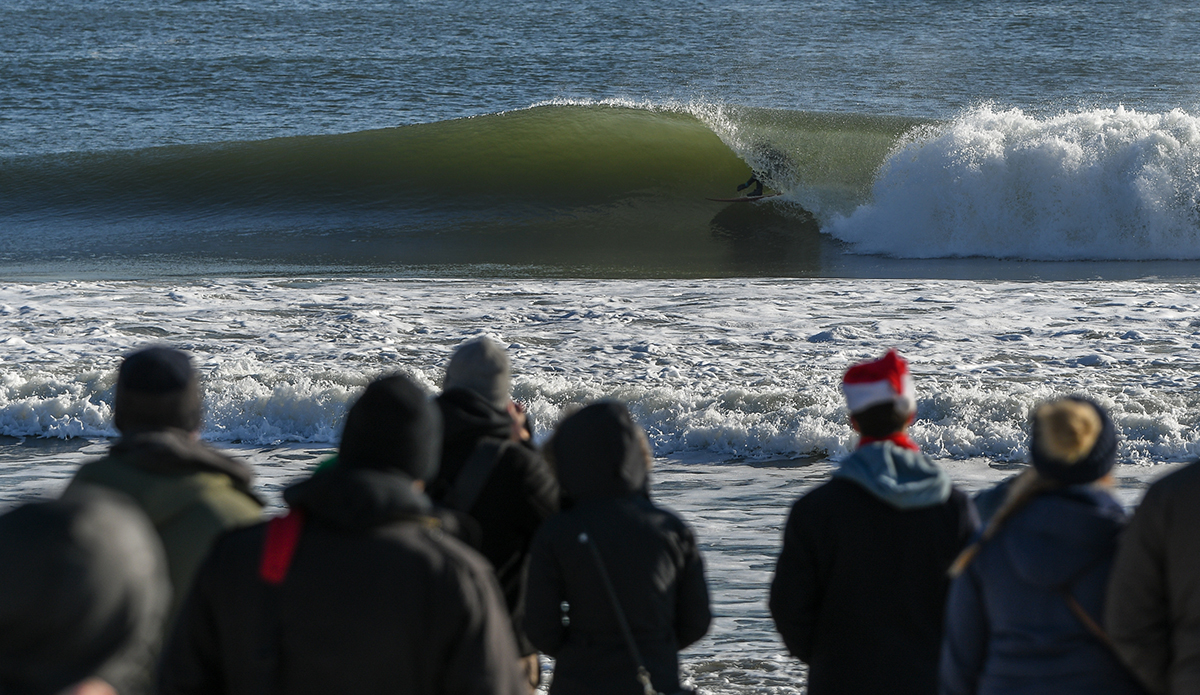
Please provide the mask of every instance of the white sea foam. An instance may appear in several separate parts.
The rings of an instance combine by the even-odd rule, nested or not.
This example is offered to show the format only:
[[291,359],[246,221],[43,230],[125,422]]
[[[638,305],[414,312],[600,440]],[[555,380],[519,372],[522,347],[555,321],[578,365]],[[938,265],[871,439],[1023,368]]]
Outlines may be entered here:
[[1099,109],[1037,119],[1017,109],[999,111],[983,105],[967,111],[946,124],[924,128],[898,147],[879,171],[870,201],[847,216],[834,216],[824,229],[861,252],[916,258],[979,256],[1048,260],[1093,259],[1119,260],[1200,258],[1200,119],[1178,109],[1165,113],[1141,113],[1127,108]]
[[403,369],[434,391],[451,350],[467,338],[486,333],[507,344],[515,367],[515,396],[528,403],[541,437],[566,409],[604,396],[626,400],[660,454],[760,460],[839,455],[853,444],[838,387],[841,372],[850,364],[896,346],[912,361],[920,395],[915,438],[935,456],[1011,462],[1024,458],[1027,413],[1036,402],[1056,394],[1086,392],[1111,409],[1124,437],[1120,455],[1137,464],[1180,461],[1200,454],[1194,429],[1200,418],[1200,391],[1195,388],[1200,330],[1200,282],[1019,283],[833,280],[549,281],[291,280],[262,279],[158,284],[139,282],[67,282],[0,286],[0,312],[6,328],[0,346],[0,434],[18,437],[101,437],[114,435],[110,422],[115,369],[123,352],[156,342],[189,349],[206,378],[207,439],[248,444],[335,444],[346,406],[373,376]]

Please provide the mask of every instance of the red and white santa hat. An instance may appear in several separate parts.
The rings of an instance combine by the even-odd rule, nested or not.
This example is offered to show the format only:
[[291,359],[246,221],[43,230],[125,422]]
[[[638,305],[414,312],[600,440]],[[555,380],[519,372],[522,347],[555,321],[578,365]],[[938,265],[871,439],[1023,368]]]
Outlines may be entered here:
[[883,403],[893,403],[898,412],[905,415],[915,412],[916,404],[914,384],[906,361],[893,349],[880,359],[855,365],[848,369],[843,378],[842,387],[850,413],[855,413]]

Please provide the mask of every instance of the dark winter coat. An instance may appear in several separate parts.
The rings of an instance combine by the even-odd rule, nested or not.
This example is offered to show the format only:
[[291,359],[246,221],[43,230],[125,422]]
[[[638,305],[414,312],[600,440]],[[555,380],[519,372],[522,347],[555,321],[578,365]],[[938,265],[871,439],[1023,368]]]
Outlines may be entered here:
[[259,575],[266,524],[239,530],[222,537],[199,573],[163,659],[160,691],[166,695],[213,693],[252,695],[281,691],[293,695],[331,693],[429,695],[525,695],[510,623],[489,565],[480,555],[441,531],[427,517],[431,502],[411,487],[411,479],[397,472],[335,466],[286,490],[285,497],[291,507],[305,512],[303,529],[285,580],[277,587],[268,586]]
[[1138,692],[1128,673],[1105,646],[1069,608],[1066,591],[1098,622],[1103,616],[1104,592],[1118,535],[1124,524],[1124,511],[1107,493],[1090,486],[1076,486],[1040,494],[1008,518],[951,586],[942,656],[940,692],[946,695],[989,695],[1012,694],[1078,695],[1131,694]]
[[[543,521],[558,510],[559,486],[552,472],[539,453],[526,443],[512,441],[504,450],[471,508],[463,511],[478,523],[481,552],[493,565],[511,615],[521,652],[526,655],[535,651],[525,636],[521,627],[524,609],[524,593],[530,544],[534,534]],[[499,411],[485,399],[469,390],[453,389],[439,396],[436,401],[442,413],[444,430],[441,463],[438,475],[429,488],[430,496],[440,503],[452,489],[461,469],[484,438],[508,441],[512,421],[508,413]]]
[[69,489],[81,484],[95,484],[118,490],[132,497],[152,521],[162,540],[166,552],[173,593],[170,615],[174,616],[189,588],[193,577],[216,538],[226,530],[260,522],[262,505],[251,490],[252,473],[246,465],[195,439],[191,433],[178,429],[132,432],[119,440],[105,458],[84,464],[72,479]]
[[613,607],[588,546],[580,542],[580,534],[586,532],[599,551],[654,686],[659,692],[670,693],[679,688],[677,652],[704,636],[712,619],[702,560],[693,533],[678,516],[653,504],[649,498],[645,456],[616,454],[623,461],[617,469],[602,447],[576,453],[577,463],[568,467],[559,461],[559,477],[570,506],[545,522],[535,536],[531,555],[525,628],[536,648],[557,659],[550,691],[554,695],[600,694],[609,695],[641,695],[636,672]]
[[975,513],[966,495],[950,486],[945,473],[926,457],[886,442],[863,446],[843,463],[833,479],[798,499],[790,512],[770,594],[770,610],[788,651],[809,665],[808,692],[812,695],[835,693],[873,695],[878,693],[931,695],[937,688],[937,662],[941,641],[948,568],[975,530]]
[[1106,612],[1108,631],[1123,658],[1153,693],[1179,695],[1200,692],[1200,463],[1193,463],[1172,473],[1150,486],[1122,538],[1110,579]]

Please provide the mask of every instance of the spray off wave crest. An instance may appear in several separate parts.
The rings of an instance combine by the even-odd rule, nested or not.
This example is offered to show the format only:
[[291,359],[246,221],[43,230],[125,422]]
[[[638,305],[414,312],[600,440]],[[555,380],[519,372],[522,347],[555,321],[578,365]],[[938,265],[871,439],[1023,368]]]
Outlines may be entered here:
[[1017,109],[999,111],[982,105],[949,122],[916,129],[892,153],[876,175],[871,202],[832,220],[823,229],[860,252],[910,258],[985,257],[1037,260],[1186,260],[1200,258],[1200,119],[1179,110],[1151,115],[1123,108],[1100,109],[1037,119]]

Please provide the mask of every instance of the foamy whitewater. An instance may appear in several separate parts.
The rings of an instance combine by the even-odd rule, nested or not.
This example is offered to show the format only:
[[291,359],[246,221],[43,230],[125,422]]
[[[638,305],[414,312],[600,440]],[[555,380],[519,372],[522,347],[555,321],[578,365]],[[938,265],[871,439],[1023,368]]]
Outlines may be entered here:
[[1013,474],[1025,457],[1026,419],[1033,404],[1056,395],[1087,392],[1111,410],[1122,437],[1117,496],[1131,506],[1148,481],[1200,452],[1193,436],[1200,409],[1196,359],[1200,329],[1200,281],[1087,283],[843,280],[562,281],[542,280],[274,279],[164,282],[64,282],[0,285],[0,315],[6,327],[0,351],[0,432],[27,442],[0,453],[0,506],[59,491],[80,461],[102,454],[111,436],[112,390],[120,354],[151,343],[168,343],[191,351],[204,375],[207,413],[203,437],[253,463],[259,488],[277,510],[280,490],[334,450],[344,410],[370,378],[398,369],[436,391],[448,355],[464,340],[484,333],[506,344],[513,360],[515,396],[530,406],[540,440],[565,410],[598,398],[622,398],[648,432],[656,452],[655,497],[693,523],[701,540],[718,617],[709,635],[685,654],[685,672],[709,693],[802,692],[803,667],[785,655],[766,610],[766,593],[787,509],[796,496],[828,477],[832,462],[854,444],[837,386],[844,367],[894,346],[910,359],[920,395],[914,439],[948,468],[958,484],[973,491]]
[[950,123],[915,130],[884,162],[872,187],[872,201],[833,221],[829,231],[861,252],[915,258],[978,256],[1043,260],[1200,258],[1200,120],[1180,110],[1147,114],[1123,108],[1101,109],[1037,118],[1015,109],[1001,111],[982,106],[957,116]]

